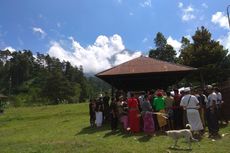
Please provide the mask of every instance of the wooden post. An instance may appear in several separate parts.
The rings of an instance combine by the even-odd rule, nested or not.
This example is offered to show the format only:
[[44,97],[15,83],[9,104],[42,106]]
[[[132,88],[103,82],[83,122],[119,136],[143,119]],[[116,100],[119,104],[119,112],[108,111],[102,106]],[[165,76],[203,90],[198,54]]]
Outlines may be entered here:
[[205,84],[203,76],[201,69],[199,72],[200,74],[201,87],[203,90],[205,86]]

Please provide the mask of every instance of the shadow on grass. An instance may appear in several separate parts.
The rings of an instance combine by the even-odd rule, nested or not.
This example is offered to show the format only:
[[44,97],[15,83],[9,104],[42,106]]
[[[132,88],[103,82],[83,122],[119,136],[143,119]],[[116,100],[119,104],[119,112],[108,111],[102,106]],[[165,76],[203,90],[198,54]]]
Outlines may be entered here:
[[183,151],[190,152],[193,150],[188,148],[172,147],[170,147],[167,149],[173,150],[177,152]]
[[101,127],[91,127],[89,126],[84,128],[83,127],[81,131],[75,134],[75,135],[90,134],[97,133],[95,132],[105,131],[109,130],[109,129],[108,125],[104,125]]
[[137,140],[140,142],[147,142],[154,136],[145,135],[141,137]]
[[120,134],[120,131],[109,131],[111,132],[107,132],[103,137],[104,138],[115,135]]

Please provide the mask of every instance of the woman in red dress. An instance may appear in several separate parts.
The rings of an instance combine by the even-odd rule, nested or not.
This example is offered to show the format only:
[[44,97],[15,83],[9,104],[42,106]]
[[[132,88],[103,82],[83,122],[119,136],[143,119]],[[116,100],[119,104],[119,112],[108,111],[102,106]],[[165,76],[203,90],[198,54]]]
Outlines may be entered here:
[[139,113],[138,102],[136,98],[135,98],[133,93],[131,93],[131,98],[128,99],[128,105],[129,111],[128,115],[129,121],[129,125],[131,132],[135,133],[140,131],[140,126]]

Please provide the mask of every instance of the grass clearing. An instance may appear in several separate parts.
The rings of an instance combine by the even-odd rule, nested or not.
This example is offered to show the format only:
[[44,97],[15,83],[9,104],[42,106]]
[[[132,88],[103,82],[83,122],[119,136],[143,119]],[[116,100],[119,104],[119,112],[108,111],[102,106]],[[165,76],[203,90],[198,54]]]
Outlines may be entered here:
[[[7,109],[3,115],[0,115],[0,153],[96,153],[94,152],[103,153],[146,153],[150,152],[155,153],[168,153],[166,152],[175,153],[188,153],[186,152],[195,153],[226,153],[230,152],[230,148],[229,144],[230,140],[230,135],[226,135],[219,140],[213,141],[204,136],[202,140],[199,142],[200,146],[196,143],[192,143],[192,150],[186,150],[187,145],[182,138],[178,143],[182,149],[177,150],[167,148],[173,144],[173,140],[165,135],[160,135],[152,137],[148,137],[141,133],[132,135],[119,132],[111,134],[109,125],[106,125],[101,128],[89,128],[88,103],[81,104],[75,104],[50,106],[32,107],[11,108]],[[220,134],[230,133],[230,126],[221,127]]]

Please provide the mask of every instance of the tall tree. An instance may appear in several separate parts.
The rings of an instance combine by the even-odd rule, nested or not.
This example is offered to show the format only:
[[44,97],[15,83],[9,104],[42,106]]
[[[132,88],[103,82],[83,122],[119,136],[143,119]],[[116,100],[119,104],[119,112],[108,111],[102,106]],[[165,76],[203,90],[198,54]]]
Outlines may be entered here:
[[170,62],[175,62],[176,54],[176,52],[171,45],[167,44],[167,40],[166,39],[162,33],[158,32],[155,39],[154,40],[155,45],[156,47],[155,49],[151,49],[149,52],[149,57],[158,59]]
[[183,64],[190,66],[196,67],[203,75],[204,79],[207,83],[215,81],[216,82],[223,80],[226,76],[227,75],[223,75],[223,71],[224,71],[223,67],[223,63],[227,63],[222,61],[227,58],[226,57],[228,50],[224,49],[222,45],[220,45],[218,41],[213,40],[211,37],[211,33],[206,28],[202,26],[202,27],[197,29],[195,33],[192,37],[194,43],[190,43],[186,38],[182,38],[182,44],[181,53],[179,57],[179,61]]

